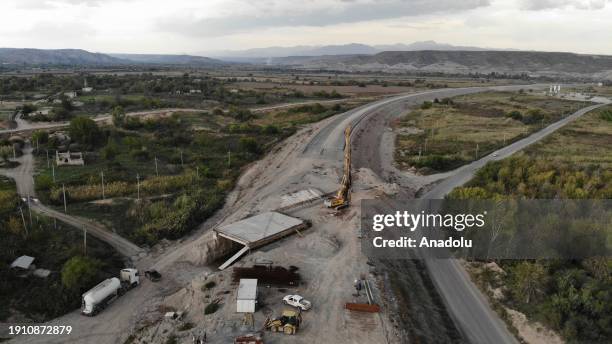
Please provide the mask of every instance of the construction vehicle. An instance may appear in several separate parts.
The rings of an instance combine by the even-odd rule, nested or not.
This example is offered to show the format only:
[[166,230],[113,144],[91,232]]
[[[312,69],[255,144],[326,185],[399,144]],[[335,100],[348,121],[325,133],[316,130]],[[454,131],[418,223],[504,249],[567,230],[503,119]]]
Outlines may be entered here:
[[340,187],[336,193],[334,197],[329,198],[324,201],[325,206],[329,208],[333,208],[337,210],[348,207],[349,203],[349,189],[351,185],[351,148],[350,143],[351,127],[350,125],[345,128],[344,135],[345,135],[343,176],[341,182]]
[[288,335],[292,335],[296,334],[299,328],[300,324],[302,320],[301,315],[299,312],[292,310],[285,310],[280,317],[271,320],[267,319],[263,327],[273,332],[282,332]]
[[104,280],[93,288],[82,295],[82,309],[81,314],[89,316],[94,316],[120,296],[129,290],[139,285],[140,282],[138,270],[133,268],[128,268],[120,270],[119,278],[114,277]]

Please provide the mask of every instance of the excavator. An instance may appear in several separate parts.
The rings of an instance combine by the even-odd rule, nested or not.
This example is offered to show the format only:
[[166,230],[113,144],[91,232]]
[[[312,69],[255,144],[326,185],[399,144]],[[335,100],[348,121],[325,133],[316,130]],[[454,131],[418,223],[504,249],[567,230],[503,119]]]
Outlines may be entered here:
[[300,326],[302,319],[300,313],[293,310],[285,310],[280,317],[273,319],[267,319],[263,327],[273,332],[282,332],[288,335],[292,335],[296,334]]
[[332,209],[339,210],[345,208],[349,206],[349,190],[351,183],[351,148],[350,143],[351,127],[350,125],[346,127],[344,133],[345,137],[344,154],[344,169],[340,187],[337,192],[335,196],[329,198],[324,201],[324,205],[329,208],[334,208]]

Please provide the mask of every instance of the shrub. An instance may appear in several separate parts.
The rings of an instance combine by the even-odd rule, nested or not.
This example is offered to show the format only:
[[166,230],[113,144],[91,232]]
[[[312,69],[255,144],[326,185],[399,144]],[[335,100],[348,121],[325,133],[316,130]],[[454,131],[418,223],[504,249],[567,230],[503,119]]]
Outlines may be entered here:
[[607,121],[611,121],[612,123],[612,110],[605,110],[600,112],[600,118]]
[[36,189],[41,190],[50,190],[53,186],[53,182],[52,177],[51,177],[47,175],[38,175],[35,180]]
[[214,302],[207,305],[204,310],[204,314],[206,315],[215,313],[220,307],[219,303],[215,302]]
[[96,280],[101,264],[98,260],[81,256],[75,256],[68,260],[63,266],[61,273],[62,284],[69,289],[80,290],[84,290],[95,284]]
[[432,108],[433,104],[431,101],[424,101],[421,106],[421,109],[428,109]]

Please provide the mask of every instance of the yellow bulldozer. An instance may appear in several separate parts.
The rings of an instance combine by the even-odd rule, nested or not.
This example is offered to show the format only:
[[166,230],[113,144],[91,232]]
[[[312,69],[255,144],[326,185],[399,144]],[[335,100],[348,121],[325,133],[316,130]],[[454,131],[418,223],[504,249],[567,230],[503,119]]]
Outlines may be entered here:
[[285,310],[280,317],[273,319],[268,319],[265,323],[264,328],[273,332],[282,332],[288,335],[292,335],[296,334],[302,321],[301,314],[296,311],[292,310]]
[[346,127],[344,134],[345,134],[344,158],[343,175],[340,186],[335,196],[327,199],[324,202],[325,206],[329,208],[333,208],[338,210],[349,206],[349,190],[351,183],[351,148],[350,143],[351,127],[350,125]]

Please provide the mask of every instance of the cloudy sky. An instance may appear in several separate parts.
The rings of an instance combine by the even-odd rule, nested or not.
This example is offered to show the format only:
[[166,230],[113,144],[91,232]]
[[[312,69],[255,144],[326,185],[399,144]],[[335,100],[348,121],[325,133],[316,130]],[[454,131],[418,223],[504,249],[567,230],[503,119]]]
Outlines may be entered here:
[[570,51],[584,53],[612,54],[612,0],[298,0],[1,0],[0,47],[65,48],[80,48],[98,52],[135,53],[197,53],[220,50],[238,50],[257,47],[359,43],[372,44],[388,44],[430,40],[458,45],[550,51]]

